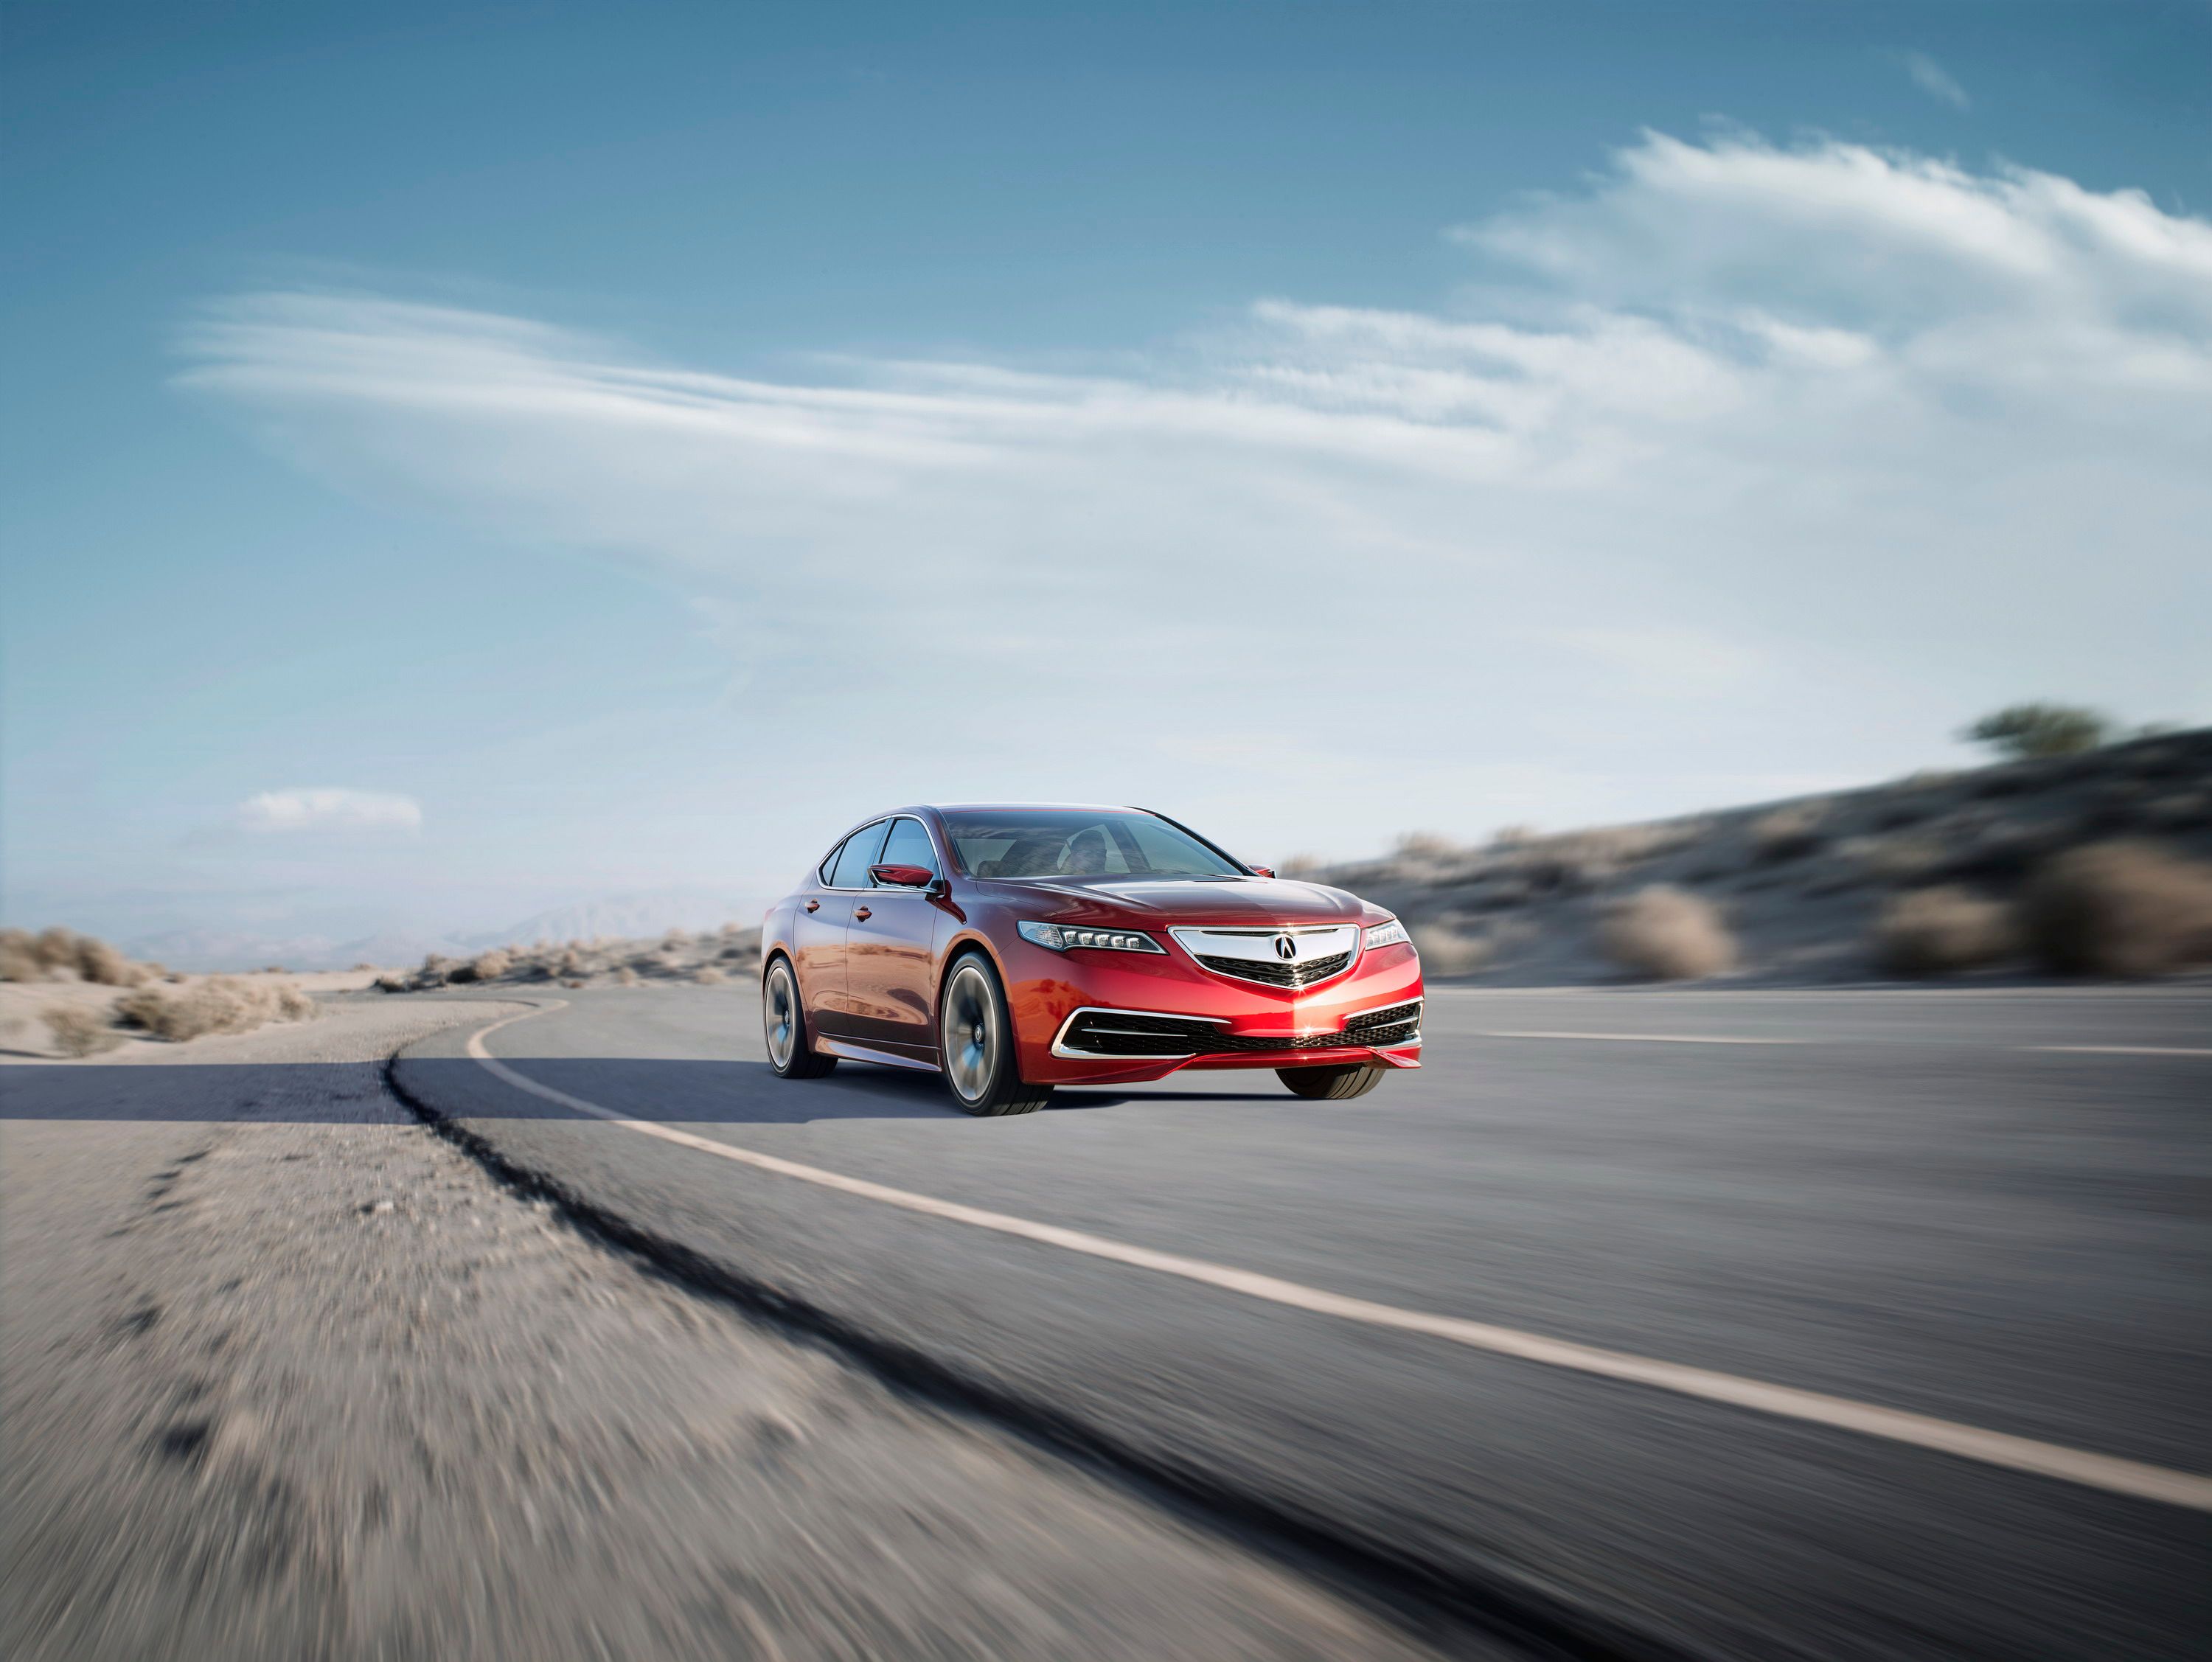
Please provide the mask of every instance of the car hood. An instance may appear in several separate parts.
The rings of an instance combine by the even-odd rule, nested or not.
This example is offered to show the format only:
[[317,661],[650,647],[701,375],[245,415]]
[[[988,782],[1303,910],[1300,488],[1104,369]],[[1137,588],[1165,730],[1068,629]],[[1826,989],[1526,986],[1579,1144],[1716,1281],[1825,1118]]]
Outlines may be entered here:
[[1161,923],[1249,924],[1253,925],[1358,922],[1372,910],[1348,892],[1316,884],[1269,879],[1182,880],[1107,876],[1036,883],[999,881],[991,886],[1006,900],[1022,893],[1033,898],[1034,915],[1039,921],[1107,923],[1142,920]]

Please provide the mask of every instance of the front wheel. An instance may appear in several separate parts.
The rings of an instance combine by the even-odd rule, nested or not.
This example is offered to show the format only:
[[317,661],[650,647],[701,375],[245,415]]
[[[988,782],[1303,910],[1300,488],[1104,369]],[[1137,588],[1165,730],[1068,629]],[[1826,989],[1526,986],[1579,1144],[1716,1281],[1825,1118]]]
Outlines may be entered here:
[[788,960],[779,957],[769,965],[763,983],[764,1035],[769,1059],[775,1074],[785,1079],[819,1078],[835,1070],[837,1057],[817,1054],[811,1046],[811,1037],[793,971]]
[[945,1078],[956,1101],[964,1111],[981,1117],[1028,1113],[1042,1106],[1052,1094],[1051,1086],[1028,1083],[1019,1077],[1012,1020],[997,977],[982,956],[972,953],[958,959],[947,977],[940,999],[939,1038]]
[[1376,1064],[1348,1064],[1334,1066],[1315,1066],[1282,1068],[1276,1070],[1283,1083],[1292,1093],[1310,1099],[1343,1100],[1360,1097],[1373,1090],[1389,1069]]

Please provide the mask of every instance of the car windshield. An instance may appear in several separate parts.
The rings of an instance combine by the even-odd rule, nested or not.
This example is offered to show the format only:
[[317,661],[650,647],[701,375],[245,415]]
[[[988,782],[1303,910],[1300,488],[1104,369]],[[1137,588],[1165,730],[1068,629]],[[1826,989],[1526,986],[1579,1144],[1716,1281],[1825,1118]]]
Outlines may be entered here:
[[1236,864],[1184,831],[1152,815],[1142,813],[1086,810],[947,811],[943,819],[963,865],[975,878],[1042,878],[1120,875],[1190,878],[1226,878],[1243,874]]

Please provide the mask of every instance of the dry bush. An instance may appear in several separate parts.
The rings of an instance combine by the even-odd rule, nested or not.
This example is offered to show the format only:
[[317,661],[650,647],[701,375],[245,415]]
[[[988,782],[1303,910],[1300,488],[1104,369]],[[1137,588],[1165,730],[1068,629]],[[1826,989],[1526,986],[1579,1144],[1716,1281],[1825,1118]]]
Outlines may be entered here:
[[2145,807],[2142,817],[2148,825],[2167,831],[2182,831],[2212,830],[2212,796],[2203,791],[2177,792],[2160,797]]
[[82,980],[99,984],[119,987],[133,987],[147,978],[146,971],[107,942],[85,935],[77,939],[76,966]]
[[497,979],[508,972],[514,962],[511,953],[502,949],[493,949],[477,955],[468,966],[474,980],[481,982]]
[[1401,835],[1394,847],[1394,854],[1400,858],[1414,861],[1433,861],[1449,858],[1459,852],[1458,846],[1448,838],[1437,833],[1417,831]]
[[1875,959],[1890,972],[1913,977],[1943,975],[1984,966],[2010,955],[2017,947],[2017,937],[2008,908],[1956,886],[1941,886],[1914,891],[1892,898],[1883,909],[1874,930]]
[[1747,832],[1753,857],[1763,863],[1778,863],[1796,859],[1817,850],[1825,838],[1822,826],[1826,815],[1826,804],[1814,802],[1779,807],[1753,822]]
[[67,1056],[79,1058],[112,1049],[122,1043],[122,1038],[111,1028],[105,1012],[77,1006],[56,1006],[41,1012],[40,1019],[49,1030],[56,1047]]
[[45,972],[30,935],[21,929],[0,930],[0,982],[24,983],[41,979]]
[[1447,977],[1474,973],[1486,965],[1492,955],[1492,943],[1485,937],[1469,934],[1440,923],[1413,926],[1408,931],[1421,960],[1423,973]]
[[617,985],[628,987],[640,984],[641,978],[635,969],[626,964],[615,971],[613,979]]
[[563,977],[572,977],[582,976],[587,972],[583,959],[574,946],[571,945],[562,954],[557,965],[557,974]]
[[562,984],[568,989],[581,989],[586,984],[580,979],[568,979],[563,981]]
[[1695,979],[1730,969],[1736,960],[1735,944],[1716,908],[1697,896],[1670,886],[1651,885],[1613,904],[1600,927],[1601,945],[1610,958],[1633,973],[1651,979]]
[[317,1007],[295,984],[252,982],[216,977],[173,993],[149,987],[128,994],[116,1006],[119,1019],[171,1042],[183,1042],[208,1034],[246,1032],[270,1022],[305,1020],[315,1017]]
[[727,978],[723,971],[711,965],[704,965],[696,970],[692,976],[693,982],[703,985],[713,985],[723,983]]
[[1943,861],[1945,852],[1942,843],[1931,837],[1891,836],[1854,839],[1839,849],[1869,877],[1886,883],[1908,883],[1926,876]]
[[409,992],[415,989],[416,983],[410,977],[401,973],[387,972],[377,976],[374,983],[375,989],[388,994]]
[[2048,862],[2029,883],[2021,899],[2021,917],[2028,945],[2045,966],[2061,973],[2146,976],[2212,963],[2212,867],[2179,858],[2149,844],[2111,841],[2071,850]]
[[66,969],[74,970],[77,955],[77,939],[72,931],[58,926],[41,931],[32,942],[32,949],[41,965],[49,973]]

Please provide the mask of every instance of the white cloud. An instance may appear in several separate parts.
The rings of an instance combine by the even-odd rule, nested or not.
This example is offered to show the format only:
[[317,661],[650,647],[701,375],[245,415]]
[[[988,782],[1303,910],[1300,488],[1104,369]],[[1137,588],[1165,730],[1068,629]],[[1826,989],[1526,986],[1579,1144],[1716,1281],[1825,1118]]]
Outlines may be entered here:
[[1972,108],[1972,100],[1961,84],[1932,58],[1923,52],[1916,51],[1905,53],[1902,61],[1908,75],[1914,83],[1929,94],[1962,111]]
[[[838,360],[804,381],[711,374],[532,321],[351,295],[247,295],[216,309],[187,335],[185,382],[246,411],[284,453],[361,490],[428,506],[535,543],[585,546],[676,584],[757,673],[750,692],[770,729],[810,735],[792,767],[842,778],[861,755],[884,791],[1152,795],[1267,824],[1295,811],[1352,843],[1415,823],[1481,825],[1500,770],[1547,769],[1558,819],[1655,807],[1653,778],[1881,765],[1992,700],[2043,692],[2185,715],[2209,694],[2191,618],[2204,616],[2212,443],[2212,227],[2125,192],[1829,142],[1784,149],[1740,137],[1694,144],[1650,133],[1579,192],[1516,206],[1456,234],[1489,267],[1485,288],[1434,314],[1261,301],[1239,326],[1159,352],[1141,370],[1085,375],[971,362]],[[953,749],[885,754],[879,721],[894,707],[968,730]],[[1256,735],[1296,767],[1245,768],[1191,745],[1192,734]],[[1692,723],[1622,677],[1703,695]]]
[[295,788],[257,794],[240,803],[234,814],[234,825],[240,831],[258,835],[306,832],[419,831],[424,816],[418,802],[405,795],[340,788]]

